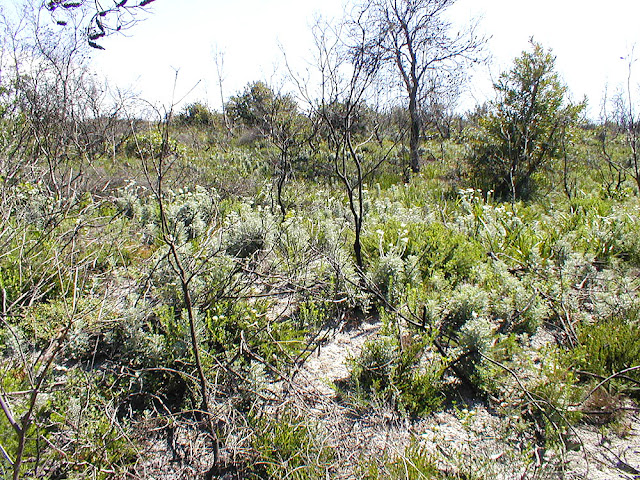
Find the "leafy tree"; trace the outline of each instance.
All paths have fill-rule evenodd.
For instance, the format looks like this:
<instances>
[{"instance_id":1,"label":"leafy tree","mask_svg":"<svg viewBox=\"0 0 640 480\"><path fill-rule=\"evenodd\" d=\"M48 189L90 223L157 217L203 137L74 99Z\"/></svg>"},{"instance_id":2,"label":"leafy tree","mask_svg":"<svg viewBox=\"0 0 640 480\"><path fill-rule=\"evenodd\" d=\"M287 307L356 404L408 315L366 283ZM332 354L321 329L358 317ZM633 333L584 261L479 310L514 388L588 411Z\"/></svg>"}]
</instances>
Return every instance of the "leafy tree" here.
<instances>
[{"instance_id":1,"label":"leafy tree","mask_svg":"<svg viewBox=\"0 0 640 480\"><path fill-rule=\"evenodd\" d=\"M530 52L525 51L516 59L511 70L502 74L494 86L497 98L488 107L488 111L480 120L471 149L471 168L481 186L493 189L497 197L514 199L528 196L534 190L534 174L548 166L550 162L561 157L565 140L571 127L576 124L585 106L584 102L575 105L567 100L567 88L561 81L555 69L555 57L532 39Z\"/></svg>"},{"instance_id":2,"label":"leafy tree","mask_svg":"<svg viewBox=\"0 0 640 480\"><path fill-rule=\"evenodd\" d=\"M206 104L199 102L195 102L187 105L178 116L179 122L185 125L189 125L205 127L215 126L216 114L210 110Z\"/></svg>"},{"instance_id":3,"label":"leafy tree","mask_svg":"<svg viewBox=\"0 0 640 480\"><path fill-rule=\"evenodd\" d=\"M233 120L250 128L255 128L262 136L269 136L276 127L278 120L284 116L297 114L297 105L294 98L288 95L277 93L263 81L257 81L248 84L242 93L231 97L227 104L226 109Z\"/></svg>"}]
</instances>

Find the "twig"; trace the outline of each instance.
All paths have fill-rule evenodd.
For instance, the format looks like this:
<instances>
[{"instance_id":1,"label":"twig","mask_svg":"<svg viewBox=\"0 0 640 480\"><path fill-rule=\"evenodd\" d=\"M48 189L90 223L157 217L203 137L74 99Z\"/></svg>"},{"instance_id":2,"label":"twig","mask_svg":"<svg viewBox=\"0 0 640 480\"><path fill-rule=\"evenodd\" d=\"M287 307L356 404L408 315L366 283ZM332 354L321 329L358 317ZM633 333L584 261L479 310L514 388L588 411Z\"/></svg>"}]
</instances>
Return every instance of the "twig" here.
<instances>
[{"instance_id":1,"label":"twig","mask_svg":"<svg viewBox=\"0 0 640 480\"><path fill-rule=\"evenodd\" d=\"M640 365L636 366L630 367L614 373L611 375L605 378L594 387L586 396L580 403L568 405L571 407L579 407L583 405L593 394L605 384L611 380L626 373L633 371L640 370Z\"/></svg>"},{"instance_id":2,"label":"twig","mask_svg":"<svg viewBox=\"0 0 640 480\"><path fill-rule=\"evenodd\" d=\"M513 377L522 391L525 395L547 419L554 429L559 433L560 431L559 427L540 404L541 403L545 404L557 413L566 425L574 434L582 447L583 454L587 468L587 475L589 470L589 462L584 443L573 426L566 418L562 412L547 400L542 398L534 398L533 394L525 387L516 373L511 369L505 365L485 355L481 352L477 352L481 357L487 361L503 369ZM565 451L567 449L566 445L561 435L559 437Z\"/></svg>"}]
</instances>

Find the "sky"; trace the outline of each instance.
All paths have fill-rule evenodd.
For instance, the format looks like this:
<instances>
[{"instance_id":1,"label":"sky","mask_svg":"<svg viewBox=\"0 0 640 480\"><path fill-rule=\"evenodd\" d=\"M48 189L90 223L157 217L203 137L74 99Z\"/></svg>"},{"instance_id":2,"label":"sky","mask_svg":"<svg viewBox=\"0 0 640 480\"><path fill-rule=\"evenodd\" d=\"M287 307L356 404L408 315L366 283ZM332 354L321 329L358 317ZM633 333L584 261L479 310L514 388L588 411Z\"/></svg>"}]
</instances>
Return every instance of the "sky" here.
<instances>
[{"instance_id":1,"label":"sky","mask_svg":"<svg viewBox=\"0 0 640 480\"><path fill-rule=\"evenodd\" d=\"M279 86L285 74L285 52L288 63L303 70L312 56L311 26L318 15L328 18L340 17L344 9L343 0L245 0L238 2L207 0L156 0L145 19L121 35L111 36L101 43L107 50L92 53L95 68L108 77L113 85L133 91L151 102L167 105L174 99L186 102L205 101L212 109L220 109L221 99L240 92L249 82L260 80ZM528 47L531 37L554 52L557 70L570 90L573 100L580 101L587 95L590 117L598 119L605 88L611 95L627 81L632 48L637 44L635 56L640 56L640 0L610 0L606 3L593 0L459 0L447 11L454 28L465 28L474 17L479 19L480 31L488 37L487 52L491 55L490 62L475 69L461 104L461 109L470 109L492 97L492 80L511 67L513 59ZM635 74L634 91L640 92L640 63L631 71ZM223 58L221 96L215 58Z\"/></svg>"}]
</instances>

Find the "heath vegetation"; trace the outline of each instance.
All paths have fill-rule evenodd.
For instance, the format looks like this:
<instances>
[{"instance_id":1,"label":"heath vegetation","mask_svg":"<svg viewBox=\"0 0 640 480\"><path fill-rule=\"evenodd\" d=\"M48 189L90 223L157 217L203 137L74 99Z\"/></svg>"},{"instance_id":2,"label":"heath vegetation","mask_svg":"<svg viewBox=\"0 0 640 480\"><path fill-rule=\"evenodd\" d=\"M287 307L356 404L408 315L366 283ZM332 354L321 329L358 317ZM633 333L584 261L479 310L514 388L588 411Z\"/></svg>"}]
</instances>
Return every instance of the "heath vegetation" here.
<instances>
[{"instance_id":1,"label":"heath vegetation","mask_svg":"<svg viewBox=\"0 0 640 480\"><path fill-rule=\"evenodd\" d=\"M106 90L91 74L85 48L100 48L102 36L125 25L146 1L81 15L91 2L50 2L27 12L20 23L3 16L0 100L0 478L364 478L371 479L572 478L603 468L602 478L637 474L640 465L607 447L607 463L588 435L600 434L601 444L623 445L635 426L640 382L640 185L636 147L639 127L629 95L617 97L600 124L587 121L582 103L571 103L550 49L533 42L496 81L494 99L463 115L453 108L467 62L483 60L483 41L472 28L453 37L441 15L453 0L379 0L359 5L340 25L316 23L315 71L308 79L292 78L290 91L257 80L229 98L222 113L199 101L149 112L140 100ZM310 365L347 335L352 343L333 359L341 375L316 370L312 382ZM44 20L46 10L77 18L77 26L60 29ZM457 425L458 438L439 437L446 417Z\"/></svg>"}]
</instances>

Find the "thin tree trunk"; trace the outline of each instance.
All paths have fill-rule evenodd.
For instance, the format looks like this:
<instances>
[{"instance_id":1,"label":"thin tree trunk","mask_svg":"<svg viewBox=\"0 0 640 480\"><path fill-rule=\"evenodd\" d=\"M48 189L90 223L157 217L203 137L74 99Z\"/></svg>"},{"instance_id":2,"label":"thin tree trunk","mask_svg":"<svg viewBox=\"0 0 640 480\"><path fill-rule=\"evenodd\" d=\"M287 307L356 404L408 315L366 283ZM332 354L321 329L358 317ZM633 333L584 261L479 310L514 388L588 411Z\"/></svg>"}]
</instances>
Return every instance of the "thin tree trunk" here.
<instances>
[{"instance_id":1,"label":"thin tree trunk","mask_svg":"<svg viewBox=\"0 0 640 480\"><path fill-rule=\"evenodd\" d=\"M417 100L417 91L411 91L409 106L410 120L410 168L413 173L419 173L420 169L420 159L419 146L421 126L421 121L419 116Z\"/></svg>"}]
</instances>

